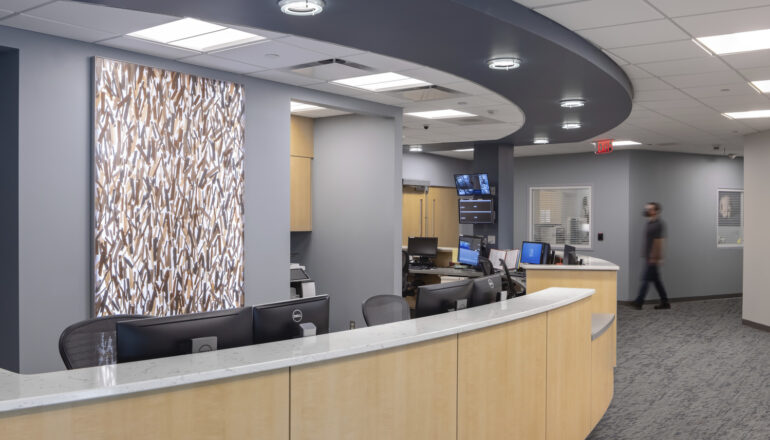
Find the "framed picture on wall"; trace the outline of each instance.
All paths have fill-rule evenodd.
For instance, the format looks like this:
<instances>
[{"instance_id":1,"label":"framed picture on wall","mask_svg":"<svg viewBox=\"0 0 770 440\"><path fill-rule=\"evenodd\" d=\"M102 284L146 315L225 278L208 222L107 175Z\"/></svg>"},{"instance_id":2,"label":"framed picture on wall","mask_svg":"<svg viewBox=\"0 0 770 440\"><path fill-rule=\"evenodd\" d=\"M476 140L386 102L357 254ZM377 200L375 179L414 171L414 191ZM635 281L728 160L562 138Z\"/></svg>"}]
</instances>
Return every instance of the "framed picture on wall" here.
<instances>
[{"instance_id":1,"label":"framed picture on wall","mask_svg":"<svg viewBox=\"0 0 770 440\"><path fill-rule=\"evenodd\" d=\"M735 189L719 189L717 196L717 247L743 247L744 204L744 191Z\"/></svg>"}]
</instances>

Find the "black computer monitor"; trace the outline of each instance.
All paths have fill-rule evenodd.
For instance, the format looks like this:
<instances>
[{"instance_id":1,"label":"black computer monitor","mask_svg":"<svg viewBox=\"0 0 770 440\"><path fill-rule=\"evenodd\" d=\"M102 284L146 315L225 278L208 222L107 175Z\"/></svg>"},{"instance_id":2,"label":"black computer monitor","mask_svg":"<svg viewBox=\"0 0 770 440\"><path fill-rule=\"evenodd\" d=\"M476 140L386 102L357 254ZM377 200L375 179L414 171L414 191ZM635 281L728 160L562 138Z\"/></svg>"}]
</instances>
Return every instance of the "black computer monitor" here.
<instances>
[{"instance_id":1,"label":"black computer monitor","mask_svg":"<svg viewBox=\"0 0 770 440\"><path fill-rule=\"evenodd\" d=\"M488 174L484 173L478 174L455 174L455 182L458 196L489 195L491 194L489 182Z\"/></svg>"},{"instance_id":2,"label":"black computer monitor","mask_svg":"<svg viewBox=\"0 0 770 440\"><path fill-rule=\"evenodd\" d=\"M468 305L471 307L492 303L497 301L499 294L502 290L502 279L500 274L496 274L478 278L472 280L473 286L471 297Z\"/></svg>"},{"instance_id":3,"label":"black computer monitor","mask_svg":"<svg viewBox=\"0 0 770 440\"><path fill-rule=\"evenodd\" d=\"M477 236L459 235L458 252L458 263L474 266L478 266L478 259L481 252L482 237Z\"/></svg>"},{"instance_id":4,"label":"black computer monitor","mask_svg":"<svg viewBox=\"0 0 770 440\"><path fill-rule=\"evenodd\" d=\"M328 295L318 295L312 297L302 298L260 305L253 307L253 333L255 343L264 343L303 337L303 324L313 324L317 335L329 333L329 308L330 300Z\"/></svg>"},{"instance_id":5,"label":"black computer monitor","mask_svg":"<svg viewBox=\"0 0 770 440\"><path fill-rule=\"evenodd\" d=\"M494 203L492 199L458 199L459 224L475 224L494 223Z\"/></svg>"},{"instance_id":6,"label":"black computer monitor","mask_svg":"<svg viewBox=\"0 0 770 440\"><path fill-rule=\"evenodd\" d=\"M570 245L565 244L564 248L563 259L563 265L578 265L578 260L575 247Z\"/></svg>"},{"instance_id":7,"label":"black computer monitor","mask_svg":"<svg viewBox=\"0 0 770 440\"><path fill-rule=\"evenodd\" d=\"M522 245L520 263L533 264L546 264L550 250L550 245L547 243L523 241Z\"/></svg>"},{"instance_id":8,"label":"black computer monitor","mask_svg":"<svg viewBox=\"0 0 770 440\"><path fill-rule=\"evenodd\" d=\"M116 323L117 359L118 363L150 359L244 346L253 344L252 319L252 307L245 307L230 310L124 321Z\"/></svg>"},{"instance_id":9,"label":"black computer monitor","mask_svg":"<svg viewBox=\"0 0 770 440\"><path fill-rule=\"evenodd\" d=\"M408 246L407 251L410 256L427 257L434 257L437 255L438 239L437 237L408 237Z\"/></svg>"},{"instance_id":10,"label":"black computer monitor","mask_svg":"<svg viewBox=\"0 0 770 440\"><path fill-rule=\"evenodd\" d=\"M417 317L421 317L434 315L457 309L466 307L473 288L473 284L471 280L462 280L460 281L420 286L417 295L415 313Z\"/></svg>"}]
</instances>

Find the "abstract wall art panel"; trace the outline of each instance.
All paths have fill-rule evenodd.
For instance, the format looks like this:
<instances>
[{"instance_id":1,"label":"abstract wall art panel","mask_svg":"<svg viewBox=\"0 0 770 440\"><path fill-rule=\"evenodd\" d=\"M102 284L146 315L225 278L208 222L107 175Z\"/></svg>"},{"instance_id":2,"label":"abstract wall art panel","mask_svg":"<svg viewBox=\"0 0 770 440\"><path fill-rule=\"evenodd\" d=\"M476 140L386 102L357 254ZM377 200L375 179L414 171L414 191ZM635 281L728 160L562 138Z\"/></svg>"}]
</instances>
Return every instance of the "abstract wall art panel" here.
<instances>
[{"instance_id":1,"label":"abstract wall art panel","mask_svg":"<svg viewBox=\"0 0 770 440\"><path fill-rule=\"evenodd\" d=\"M95 58L94 87L93 199L94 315L139 314L162 316L224 309L242 306L244 302L243 278L244 104L244 86L237 84L107 59Z\"/></svg>"}]
</instances>

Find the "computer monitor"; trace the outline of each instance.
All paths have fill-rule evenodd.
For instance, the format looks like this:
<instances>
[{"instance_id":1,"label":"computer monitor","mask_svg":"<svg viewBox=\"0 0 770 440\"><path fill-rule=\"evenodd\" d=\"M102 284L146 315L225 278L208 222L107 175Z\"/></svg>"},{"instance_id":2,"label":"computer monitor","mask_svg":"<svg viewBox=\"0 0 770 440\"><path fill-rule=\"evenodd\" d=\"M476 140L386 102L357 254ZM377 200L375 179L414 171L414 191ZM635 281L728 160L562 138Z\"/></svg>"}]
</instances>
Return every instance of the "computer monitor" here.
<instances>
[{"instance_id":1,"label":"computer monitor","mask_svg":"<svg viewBox=\"0 0 770 440\"><path fill-rule=\"evenodd\" d=\"M564 248L563 257L563 265L578 265L578 260L575 247L570 245L565 244Z\"/></svg>"},{"instance_id":2,"label":"computer monitor","mask_svg":"<svg viewBox=\"0 0 770 440\"><path fill-rule=\"evenodd\" d=\"M524 241L522 245L520 262L528 264L545 264L547 260L550 250L550 246L548 243L532 242Z\"/></svg>"},{"instance_id":3,"label":"computer monitor","mask_svg":"<svg viewBox=\"0 0 770 440\"><path fill-rule=\"evenodd\" d=\"M290 339L317 334L325 334L329 332L329 306L330 300L328 294L260 305L253 307L253 334L255 343L264 343ZM315 332L311 331L312 326L307 324L312 324L315 328Z\"/></svg>"},{"instance_id":4,"label":"computer monitor","mask_svg":"<svg viewBox=\"0 0 770 440\"><path fill-rule=\"evenodd\" d=\"M252 307L246 307L229 310L123 321L116 324L117 363L150 359L244 346L253 344L252 319Z\"/></svg>"},{"instance_id":5,"label":"computer monitor","mask_svg":"<svg viewBox=\"0 0 770 440\"><path fill-rule=\"evenodd\" d=\"M492 199L458 199L459 224L485 224L494 223L494 203Z\"/></svg>"},{"instance_id":6,"label":"computer monitor","mask_svg":"<svg viewBox=\"0 0 770 440\"><path fill-rule=\"evenodd\" d=\"M437 255L438 239L437 237L408 237L408 246L407 251L410 256L425 257L434 257Z\"/></svg>"},{"instance_id":7,"label":"computer monitor","mask_svg":"<svg viewBox=\"0 0 770 440\"><path fill-rule=\"evenodd\" d=\"M424 317L444 313L451 310L456 310L466 308L473 288L473 284L471 280L467 280L445 283L420 286L417 293L415 313L417 317Z\"/></svg>"},{"instance_id":8,"label":"computer monitor","mask_svg":"<svg viewBox=\"0 0 770 440\"><path fill-rule=\"evenodd\" d=\"M484 173L480 174L455 174L455 182L458 196L489 195L491 195L491 192L489 183L488 174Z\"/></svg>"},{"instance_id":9,"label":"computer monitor","mask_svg":"<svg viewBox=\"0 0 770 440\"><path fill-rule=\"evenodd\" d=\"M481 251L482 237L476 236L461 235L459 238L458 251L458 263L474 266L478 266L478 258Z\"/></svg>"},{"instance_id":10,"label":"computer monitor","mask_svg":"<svg viewBox=\"0 0 770 440\"><path fill-rule=\"evenodd\" d=\"M502 278L500 274L496 274L478 278L472 280L473 286L471 297L468 305L471 307L492 303L497 301L499 293L502 291Z\"/></svg>"}]
</instances>

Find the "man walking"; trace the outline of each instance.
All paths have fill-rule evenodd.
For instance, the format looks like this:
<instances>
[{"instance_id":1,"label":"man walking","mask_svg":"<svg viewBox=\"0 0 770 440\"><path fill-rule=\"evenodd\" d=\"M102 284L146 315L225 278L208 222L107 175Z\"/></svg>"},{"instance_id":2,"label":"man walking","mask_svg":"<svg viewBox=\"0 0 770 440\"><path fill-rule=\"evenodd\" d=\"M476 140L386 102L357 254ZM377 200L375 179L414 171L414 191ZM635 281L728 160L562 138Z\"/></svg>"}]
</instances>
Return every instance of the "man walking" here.
<instances>
[{"instance_id":1,"label":"man walking","mask_svg":"<svg viewBox=\"0 0 770 440\"><path fill-rule=\"evenodd\" d=\"M641 288L638 295L632 306L637 309L642 309L644 300L647 293L649 283L652 282L657 290L661 300L660 304L653 307L656 309L670 309L671 307L664 287L660 279L659 266L662 262L663 248L663 244L665 233L664 223L658 218L661 211L661 205L655 202L646 203L644 215L649 219L646 228L645 250L646 268L643 276Z\"/></svg>"}]
</instances>

